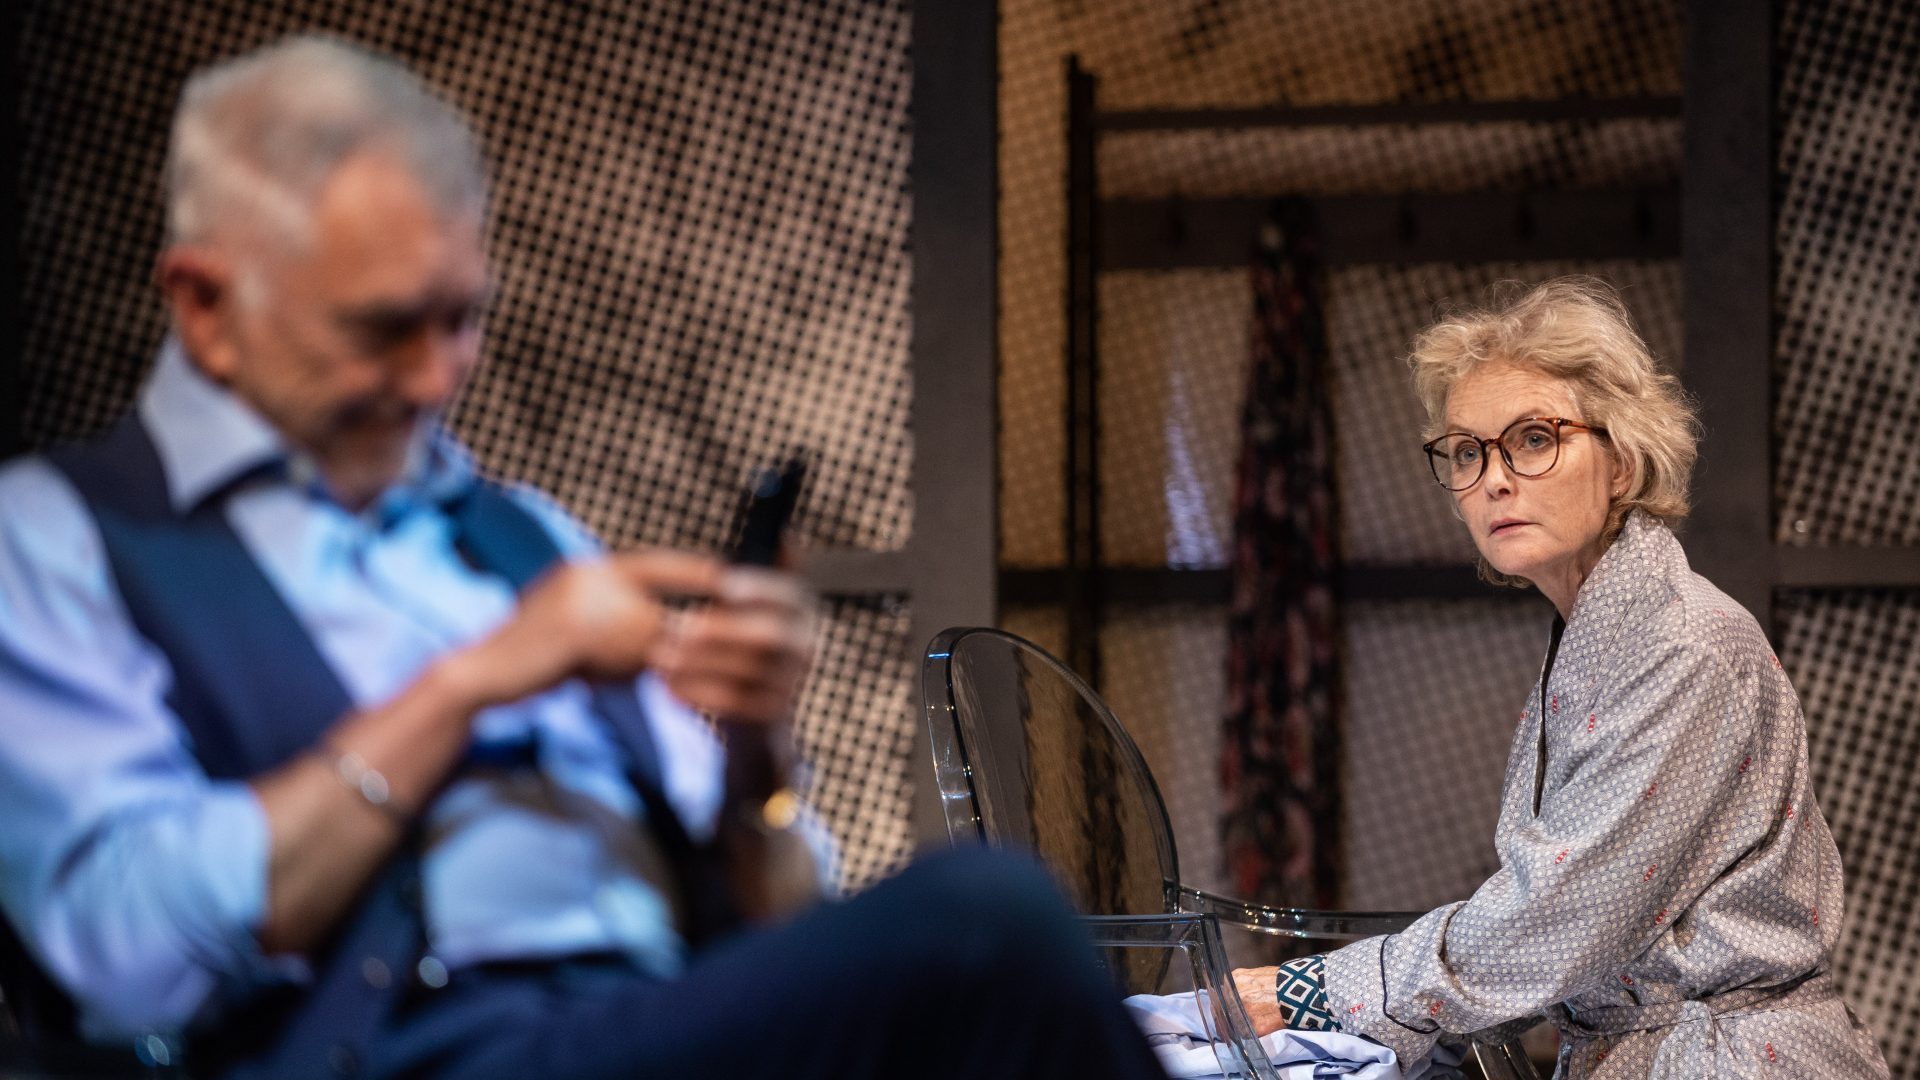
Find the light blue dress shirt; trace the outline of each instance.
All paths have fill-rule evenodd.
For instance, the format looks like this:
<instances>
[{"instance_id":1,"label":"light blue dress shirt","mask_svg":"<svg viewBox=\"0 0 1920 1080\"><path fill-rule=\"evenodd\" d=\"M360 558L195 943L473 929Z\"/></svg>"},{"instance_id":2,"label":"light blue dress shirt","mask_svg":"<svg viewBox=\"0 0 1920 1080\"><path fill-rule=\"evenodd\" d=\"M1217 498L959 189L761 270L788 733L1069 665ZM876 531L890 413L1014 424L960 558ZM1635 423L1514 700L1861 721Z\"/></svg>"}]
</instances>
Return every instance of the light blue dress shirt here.
<instances>
[{"instance_id":1,"label":"light blue dress shirt","mask_svg":"<svg viewBox=\"0 0 1920 1080\"><path fill-rule=\"evenodd\" d=\"M135 631L114 588L98 531L76 492L46 460L31 456L0 468L0 903L44 967L80 1000L85 1030L96 1038L179 1029L214 992L239 993L270 980L305 977L299 961L263 956L253 936L266 907L268 825L249 785L208 779L163 700L172 679L167 659ZM264 461L288 460L288 470L243 484L226 501L228 518L358 706L376 706L404 688L432 658L485 635L510 615L516 598L504 580L475 572L457 555L441 501L473 480L472 463L453 439L436 429L421 440L406 479L357 515L329 499L262 417L204 377L170 341L137 403L167 473L171 501L184 509ZM586 687L574 683L475 718L476 740L537 740L538 772L466 774L428 808L422 898L431 951L449 966L618 949L645 969L669 975L683 955L646 831L632 827L644 810L621 770L619 752L590 711ZM645 676L637 684L660 748L666 793L694 834L709 834L722 796L722 753L705 722ZM571 556L594 552L595 542L552 504L523 489L515 493Z\"/></svg>"}]
</instances>

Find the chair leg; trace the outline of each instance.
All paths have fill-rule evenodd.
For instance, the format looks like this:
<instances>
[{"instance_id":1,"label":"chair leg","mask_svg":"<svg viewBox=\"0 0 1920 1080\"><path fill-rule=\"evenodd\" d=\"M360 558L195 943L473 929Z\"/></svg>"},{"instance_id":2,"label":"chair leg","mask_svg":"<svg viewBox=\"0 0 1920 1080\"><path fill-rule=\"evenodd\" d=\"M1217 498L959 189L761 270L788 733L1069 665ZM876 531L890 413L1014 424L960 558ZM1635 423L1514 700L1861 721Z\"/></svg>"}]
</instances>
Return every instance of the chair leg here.
<instances>
[{"instance_id":1,"label":"chair leg","mask_svg":"<svg viewBox=\"0 0 1920 1080\"><path fill-rule=\"evenodd\" d=\"M1487 1080L1540 1080L1539 1074L1526 1054L1519 1040L1515 1039L1498 1045L1472 1044L1475 1058Z\"/></svg>"}]
</instances>

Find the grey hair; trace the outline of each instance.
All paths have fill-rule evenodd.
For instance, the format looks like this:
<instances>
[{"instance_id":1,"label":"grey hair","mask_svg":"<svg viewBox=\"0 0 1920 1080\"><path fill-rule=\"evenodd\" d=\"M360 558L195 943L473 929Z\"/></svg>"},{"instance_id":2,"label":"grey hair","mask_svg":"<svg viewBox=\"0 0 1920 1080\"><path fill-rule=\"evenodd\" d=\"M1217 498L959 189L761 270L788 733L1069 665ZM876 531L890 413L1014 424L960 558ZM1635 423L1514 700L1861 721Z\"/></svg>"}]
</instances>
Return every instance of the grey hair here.
<instances>
[{"instance_id":1,"label":"grey hair","mask_svg":"<svg viewBox=\"0 0 1920 1080\"><path fill-rule=\"evenodd\" d=\"M397 61L330 37L298 34L200 70L187 80L174 117L166 171L168 242L203 243L221 226L238 221L262 225L297 243L306 241L315 197L337 168L350 157L367 150L390 154L420 181L434 207L450 213L485 203L486 175L480 147L462 116Z\"/></svg>"},{"instance_id":2,"label":"grey hair","mask_svg":"<svg viewBox=\"0 0 1920 1080\"><path fill-rule=\"evenodd\" d=\"M1564 380L1587 421L1606 428L1608 449L1633 468L1629 488L1611 500L1602 540L1610 545L1634 509L1672 526L1689 512L1689 487L1700 431L1693 403L1675 376L1656 362L1615 290L1596 277L1568 276L1529 286L1503 282L1485 307L1450 314L1420 333L1408 358L1416 392L1428 414L1427 439L1442 433L1448 396L1459 380L1489 362L1511 364ZM1526 585L1526 580L1498 574L1482 559L1480 575L1497 584Z\"/></svg>"}]
</instances>

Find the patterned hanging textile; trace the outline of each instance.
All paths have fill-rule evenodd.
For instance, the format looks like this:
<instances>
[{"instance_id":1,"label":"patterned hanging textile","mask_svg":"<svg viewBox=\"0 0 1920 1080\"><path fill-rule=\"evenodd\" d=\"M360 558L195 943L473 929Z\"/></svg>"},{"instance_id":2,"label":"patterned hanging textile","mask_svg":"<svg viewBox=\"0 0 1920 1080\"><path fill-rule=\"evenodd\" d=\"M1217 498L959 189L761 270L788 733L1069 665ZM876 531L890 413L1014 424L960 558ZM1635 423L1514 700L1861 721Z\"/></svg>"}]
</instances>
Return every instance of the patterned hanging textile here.
<instances>
[{"instance_id":1,"label":"patterned hanging textile","mask_svg":"<svg viewBox=\"0 0 1920 1080\"><path fill-rule=\"evenodd\" d=\"M1230 879L1239 895L1269 903L1331 907L1337 898L1339 849L1337 641L1333 585L1337 553L1331 405L1319 238L1312 206L1301 199L1277 200L1257 245L1253 273L1255 317L1236 486L1226 715L1222 742L1223 838Z\"/></svg>"}]
</instances>

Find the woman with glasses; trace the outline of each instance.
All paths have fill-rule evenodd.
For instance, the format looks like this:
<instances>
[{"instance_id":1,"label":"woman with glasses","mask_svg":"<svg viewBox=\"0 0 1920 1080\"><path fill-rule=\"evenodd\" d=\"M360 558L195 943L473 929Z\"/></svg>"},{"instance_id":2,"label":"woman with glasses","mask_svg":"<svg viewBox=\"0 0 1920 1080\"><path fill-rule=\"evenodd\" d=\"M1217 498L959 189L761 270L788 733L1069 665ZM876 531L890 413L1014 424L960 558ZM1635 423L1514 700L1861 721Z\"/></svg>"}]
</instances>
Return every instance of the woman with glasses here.
<instances>
[{"instance_id":1,"label":"woman with glasses","mask_svg":"<svg viewBox=\"0 0 1920 1080\"><path fill-rule=\"evenodd\" d=\"M1504 1039L1545 1013L1562 1033L1558 1077L1799 1077L1838 1080L1888 1076L1871 1035L1833 991L1830 963L1842 912L1841 862L1811 788L1804 724L1795 693L1753 617L1691 569L1670 527L1685 516L1698 426L1676 378L1658 369L1614 292L1594 280L1562 278L1493 307L1444 319L1418 337L1409 363L1429 420L1424 456L1478 549L1481 573L1495 583L1538 588L1556 608L1540 680L1521 707L1495 836L1501 866L1469 899L1431 911L1406 930L1279 966L1235 973L1259 1027L1337 1028L1391 1045L1405 1067L1425 1060L1437 1039L1480 1031Z\"/></svg>"}]
</instances>

